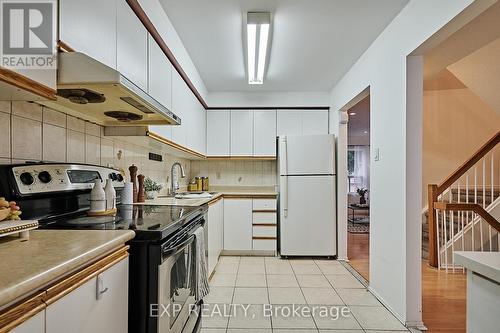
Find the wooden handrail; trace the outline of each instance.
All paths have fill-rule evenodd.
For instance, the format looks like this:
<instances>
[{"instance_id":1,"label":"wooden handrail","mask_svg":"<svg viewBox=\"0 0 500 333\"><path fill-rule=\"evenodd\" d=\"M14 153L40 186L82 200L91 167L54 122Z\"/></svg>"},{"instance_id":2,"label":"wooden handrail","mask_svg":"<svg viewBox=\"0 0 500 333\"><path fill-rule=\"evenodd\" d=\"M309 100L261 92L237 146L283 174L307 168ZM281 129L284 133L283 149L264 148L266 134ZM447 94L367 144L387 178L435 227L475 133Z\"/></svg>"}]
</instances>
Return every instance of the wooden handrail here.
<instances>
[{"instance_id":1,"label":"wooden handrail","mask_svg":"<svg viewBox=\"0 0 500 333\"><path fill-rule=\"evenodd\" d=\"M472 211L476 213L482 217L488 224L499 232L500 232L500 222L488 212L479 204L475 203L459 203L451 202L453 203L447 202L434 202L434 209L439 209L445 211Z\"/></svg>"},{"instance_id":2,"label":"wooden handrail","mask_svg":"<svg viewBox=\"0 0 500 333\"><path fill-rule=\"evenodd\" d=\"M438 195L442 194L443 192L451 186L473 166L482 158L496 146L500 141L500 131L499 131L490 139L479 149L464 163L459 167L448 177L440 184L438 186Z\"/></svg>"},{"instance_id":3,"label":"wooden handrail","mask_svg":"<svg viewBox=\"0 0 500 333\"><path fill-rule=\"evenodd\" d=\"M464 163L459 167L439 185L433 184L428 184L428 202L429 212L428 216L429 238L429 265L433 267L438 267L437 239L436 217L434 211L434 210L441 205L436 205L439 196L450 187L471 168L495 147L500 141L500 130L495 135L484 144ZM483 217L485 220L493 223L492 227L496 228L494 221L498 222L487 212L480 206L478 208L473 206L475 212ZM459 210L471 210L469 209L465 209L467 204L449 203L447 204L456 206L444 206L452 210L458 210L453 208L464 208Z\"/></svg>"}]
</instances>

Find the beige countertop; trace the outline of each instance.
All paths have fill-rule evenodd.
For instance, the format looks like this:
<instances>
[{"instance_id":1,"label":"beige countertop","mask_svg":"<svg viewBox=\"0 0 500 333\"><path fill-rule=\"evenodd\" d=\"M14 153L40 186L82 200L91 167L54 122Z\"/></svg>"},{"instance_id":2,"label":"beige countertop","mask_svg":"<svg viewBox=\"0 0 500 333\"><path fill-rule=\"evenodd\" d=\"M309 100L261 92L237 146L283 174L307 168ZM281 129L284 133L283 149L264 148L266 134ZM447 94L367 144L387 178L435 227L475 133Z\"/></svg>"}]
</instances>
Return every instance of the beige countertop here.
<instances>
[{"instance_id":1,"label":"beige countertop","mask_svg":"<svg viewBox=\"0 0 500 333\"><path fill-rule=\"evenodd\" d=\"M500 252L478 252L456 251L454 254L455 263L463 266L469 270L475 272L488 278L500 284Z\"/></svg>"},{"instance_id":2,"label":"beige countertop","mask_svg":"<svg viewBox=\"0 0 500 333\"><path fill-rule=\"evenodd\" d=\"M160 196L153 200L146 200L146 202L137 204L150 205L161 205L200 206L214 200L221 196L250 196L254 197L265 196L276 196L277 194L274 187L255 186L241 187L218 187L214 186L210 188L210 192L216 192L211 198L189 199L177 199L172 197Z\"/></svg>"},{"instance_id":3,"label":"beige countertop","mask_svg":"<svg viewBox=\"0 0 500 333\"><path fill-rule=\"evenodd\" d=\"M134 237L135 233L130 230L108 230L104 231L96 230L32 230L28 241L24 241L14 236L0 238L0 309L9 304L34 292L86 264L91 262L118 247Z\"/></svg>"}]
</instances>

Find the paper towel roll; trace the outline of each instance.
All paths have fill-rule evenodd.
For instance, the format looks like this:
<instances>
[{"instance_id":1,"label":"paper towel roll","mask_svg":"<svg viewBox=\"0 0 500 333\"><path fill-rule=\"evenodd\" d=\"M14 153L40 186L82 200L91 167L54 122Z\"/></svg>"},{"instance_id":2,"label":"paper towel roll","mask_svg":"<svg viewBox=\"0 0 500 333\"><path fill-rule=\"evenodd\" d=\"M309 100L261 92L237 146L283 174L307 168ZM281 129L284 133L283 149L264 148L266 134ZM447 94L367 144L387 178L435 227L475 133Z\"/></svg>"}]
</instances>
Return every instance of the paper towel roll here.
<instances>
[{"instance_id":1,"label":"paper towel roll","mask_svg":"<svg viewBox=\"0 0 500 333\"><path fill-rule=\"evenodd\" d=\"M122 193L121 203L124 204L133 204L133 183L131 182L126 182L125 184L124 182L124 187Z\"/></svg>"}]
</instances>

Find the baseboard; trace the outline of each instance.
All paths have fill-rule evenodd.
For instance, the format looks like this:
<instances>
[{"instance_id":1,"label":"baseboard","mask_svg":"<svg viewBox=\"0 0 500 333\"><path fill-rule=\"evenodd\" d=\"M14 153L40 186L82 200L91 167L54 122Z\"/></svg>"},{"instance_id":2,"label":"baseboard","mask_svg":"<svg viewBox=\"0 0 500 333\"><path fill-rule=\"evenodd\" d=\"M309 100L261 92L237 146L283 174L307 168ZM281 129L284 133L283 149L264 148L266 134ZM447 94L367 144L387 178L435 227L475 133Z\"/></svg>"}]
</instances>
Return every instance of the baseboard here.
<instances>
[{"instance_id":1,"label":"baseboard","mask_svg":"<svg viewBox=\"0 0 500 333\"><path fill-rule=\"evenodd\" d=\"M272 256L276 256L276 251L262 250L222 250L221 252L221 256Z\"/></svg>"}]
</instances>

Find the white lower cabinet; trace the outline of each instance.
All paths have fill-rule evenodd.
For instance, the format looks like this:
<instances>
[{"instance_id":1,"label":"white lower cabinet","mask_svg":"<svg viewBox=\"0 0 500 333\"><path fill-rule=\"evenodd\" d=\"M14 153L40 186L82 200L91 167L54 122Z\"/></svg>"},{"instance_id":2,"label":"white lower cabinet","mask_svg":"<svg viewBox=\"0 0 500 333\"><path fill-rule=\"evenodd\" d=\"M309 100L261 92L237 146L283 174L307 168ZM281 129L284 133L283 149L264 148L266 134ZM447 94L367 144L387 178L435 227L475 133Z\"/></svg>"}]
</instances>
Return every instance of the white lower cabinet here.
<instances>
[{"instance_id":1,"label":"white lower cabinet","mask_svg":"<svg viewBox=\"0 0 500 333\"><path fill-rule=\"evenodd\" d=\"M45 331L45 310L43 310L35 315L12 330L9 332L14 333L44 333Z\"/></svg>"},{"instance_id":2,"label":"white lower cabinet","mask_svg":"<svg viewBox=\"0 0 500 333\"><path fill-rule=\"evenodd\" d=\"M210 205L209 204L208 217L208 277L212 274L217 264L219 256L222 250L223 246L223 201L222 199Z\"/></svg>"},{"instance_id":3,"label":"white lower cabinet","mask_svg":"<svg viewBox=\"0 0 500 333\"><path fill-rule=\"evenodd\" d=\"M46 308L46 316L45 320L46 333L94 333L98 332L115 333L124 333L128 331L128 258L116 264L105 271L98 276L93 278L88 281Z\"/></svg>"},{"instance_id":4,"label":"white lower cabinet","mask_svg":"<svg viewBox=\"0 0 500 333\"><path fill-rule=\"evenodd\" d=\"M224 199L224 250L239 250L248 251L252 250L252 199Z\"/></svg>"}]
</instances>

